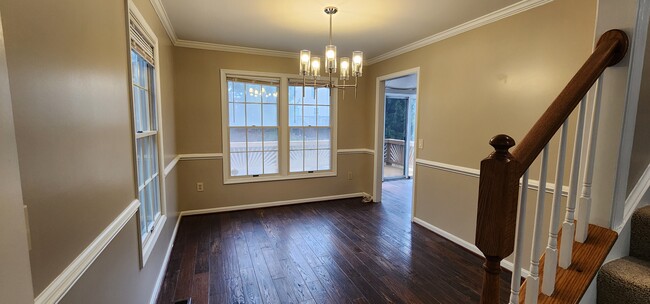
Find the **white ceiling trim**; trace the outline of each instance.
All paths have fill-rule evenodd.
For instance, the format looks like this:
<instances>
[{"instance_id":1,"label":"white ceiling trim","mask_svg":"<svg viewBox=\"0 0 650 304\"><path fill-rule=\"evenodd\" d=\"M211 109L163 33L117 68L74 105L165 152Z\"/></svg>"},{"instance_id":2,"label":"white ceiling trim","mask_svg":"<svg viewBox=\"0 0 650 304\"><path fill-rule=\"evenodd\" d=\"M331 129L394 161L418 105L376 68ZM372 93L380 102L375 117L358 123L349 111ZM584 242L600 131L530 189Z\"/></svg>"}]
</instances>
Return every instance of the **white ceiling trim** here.
<instances>
[{"instance_id":1,"label":"white ceiling trim","mask_svg":"<svg viewBox=\"0 0 650 304\"><path fill-rule=\"evenodd\" d=\"M178 39L174 45L180 47L220 51L241 53L257 55L272 56L277 57L298 58L298 52L290 52L274 50L255 48L238 46L201 42ZM152 0L157 1L159 0Z\"/></svg>"},{"instance_id":2,"label":"white ceiling trim","mask_svg":"<svg viewBox=\"0 0 650 304\"><path fill-rule=\"evenodd\" d=\"M175 31L172 25L165 9L160 0L150 0L151 3L163 26L173 44L176 45L178 41Z\"/></svg>"},{"instance_id":3,"label":"white ceiling trim","mask_svg":"<svg viewBox=\"0 0 650 304\"><path fill-rule=\"evenodd\" d=\"M365 65L371 65L400 55L429 45L497 21L540 6L551 2L554 0L523 0L509 6L485 15L452 28L417 41L375 57L366 60ZM181 47L220 51L233 52L268 56L292 58L297 58L298 52L290 52L239 46L184 40L178 39L167 14L160 0L150 0L170 39L175 46Z\"/></svg>"},{"instance_id":4,"label":"white ceiling trim","mask_svg":"<svg viewBox=\"0 0 650 304\"><path fill-rule=\"evenodd\" d=\"M534 8L551 2L554 0L523 0L509 6L480 17L444 31L433 35L378 56L371 58L367 60L367 65L369 65L383 61L400 55L429 45L480 27Z\"/></svg>"}]
</instances>

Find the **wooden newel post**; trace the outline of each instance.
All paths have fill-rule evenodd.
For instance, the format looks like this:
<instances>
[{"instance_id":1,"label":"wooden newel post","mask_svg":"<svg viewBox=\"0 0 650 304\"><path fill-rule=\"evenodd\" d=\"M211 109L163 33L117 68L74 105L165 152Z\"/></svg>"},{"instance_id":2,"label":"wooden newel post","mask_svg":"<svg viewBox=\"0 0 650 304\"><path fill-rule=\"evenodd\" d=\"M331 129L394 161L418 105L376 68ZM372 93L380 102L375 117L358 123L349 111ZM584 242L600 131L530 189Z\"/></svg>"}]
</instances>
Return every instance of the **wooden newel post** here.
<instances>
[{"instance_id":1,"label":"wooden newel post","mask_svg":"<svg viewBox=\"0 0 650 304\"><path fill-rule=\"evenodd\" d=\"M499 284L500 262L514 251L517 210L517 203L519 180L517 173L519 164L507 150L515 145L515 141L509 136L501 134L490 139L490 144L496 150L481 162L477 222L475 243L487 259L483 267L485 271L481 299L481 303L499 303Z\"/></svg>"}]
</instances>

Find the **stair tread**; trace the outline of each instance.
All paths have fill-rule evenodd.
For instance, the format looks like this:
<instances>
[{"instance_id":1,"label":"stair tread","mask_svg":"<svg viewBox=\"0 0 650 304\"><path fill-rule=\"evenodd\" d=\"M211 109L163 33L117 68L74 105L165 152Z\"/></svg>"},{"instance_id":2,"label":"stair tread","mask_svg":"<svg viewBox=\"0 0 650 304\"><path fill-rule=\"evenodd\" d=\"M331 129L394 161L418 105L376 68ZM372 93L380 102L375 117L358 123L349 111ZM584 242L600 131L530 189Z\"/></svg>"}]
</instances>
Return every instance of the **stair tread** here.
<instances>
[{"instance_id":1,"label":"stair tread","mask_svg":"<svg viewBox=\"0 0 650 304\"><path fill-rule=\"evenodd\" d=\"M650 206L645 206L647 207L640 208L635 211L632 217L632 229L630 243L630 255L650 262Z\"/></svg>"},{"instance_id":2,"label":"stair tread","mask_svg":"<svg viewBox=\"0 0 650 304\"><path fill-rule=\"evenodd\" d=\"M633 257L628 256L608 263L602 267L601 274L618 278L625 281L629 284L632 284L643 288L650 289L650 262Z\"/></svg>"},{"instance_id":3,"label":"stair tread","mask_svg":"<svg viewBox=\"0 0 650 304\"><path fill-rule=\"evenodd\" d=\"M604 265L599 273L597 285L597 300L598 304L617 304L621 303L634 304L646 304L650 303L650 262L633 257L628 256L608 263Z\"/></svg>"},{"instance_id":4,"label":"stair tread","mask_svg":"<svg viewBox=\"0 0 650 304\"><path fill-rule=\"evenodd\" d=\"M538 296L538 303L542 304L569 303L578 303L584 294L618 237L617 233L609 229L590 224L588 230L588 237L585 243L574 242L573 247L573 261L571 265L568 269L557 268L556 288L551 296L546 296L540 292ZM543 255L539 265L541 281L540 280L540 287L544 281L543 273L545 258ZM524 303L526 295L526 287L528 280L522 285L520 296L520 303ZM560 248L562 231L561 229L558 238Z\"/></svg>"}]
</instances>

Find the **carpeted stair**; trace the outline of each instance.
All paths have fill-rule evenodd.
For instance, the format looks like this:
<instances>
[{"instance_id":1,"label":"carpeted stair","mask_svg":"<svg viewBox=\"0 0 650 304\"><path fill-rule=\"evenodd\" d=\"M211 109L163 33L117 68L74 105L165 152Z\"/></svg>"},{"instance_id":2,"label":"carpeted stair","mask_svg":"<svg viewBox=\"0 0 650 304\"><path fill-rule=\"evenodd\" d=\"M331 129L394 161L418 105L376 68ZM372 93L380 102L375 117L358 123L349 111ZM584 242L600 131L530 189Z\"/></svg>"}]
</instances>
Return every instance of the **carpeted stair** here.
<instances>
[{"instance_id":1,"label":"carpeted stair","mask_svg":"<svg viewBox=\"0 0 650 304\"><path fill-rule=\"evenodd\" d=\"M650 205L635 211L632 218L631 229L630 252L630 256L610 262L604 265L599 273L597 283L597 304L650 304Z\"/></svg>"}]
</instances>

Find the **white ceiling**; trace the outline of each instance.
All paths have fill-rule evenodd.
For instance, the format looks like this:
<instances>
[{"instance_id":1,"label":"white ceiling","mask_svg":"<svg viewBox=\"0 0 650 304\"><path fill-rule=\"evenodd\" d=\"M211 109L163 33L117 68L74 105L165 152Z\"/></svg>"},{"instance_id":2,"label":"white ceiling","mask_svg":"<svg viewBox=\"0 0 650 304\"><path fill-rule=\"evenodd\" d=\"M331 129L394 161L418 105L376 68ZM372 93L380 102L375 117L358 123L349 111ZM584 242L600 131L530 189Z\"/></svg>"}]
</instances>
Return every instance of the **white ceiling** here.
<instances>
[{"instance_id":1,"label":"white ceiling","mask_svg":"<svg viewBox=\"0 0 650 304\"><path fill-rule=\"evenodd\" d=\"M372 58L460 25L517 3L518 0L272 0L161 0L170 22L178 39L227 45L293 52L297 52L302 49L309 49L315 54L322 54L328 38L328 17L322 10L331 5L338 7L339 11L334 17L334 44L338 46L339 56L349 55L354 50L363 50L366 58ZM520 2L536 2L530 0Z\"/></svg>"}]
</instances>

